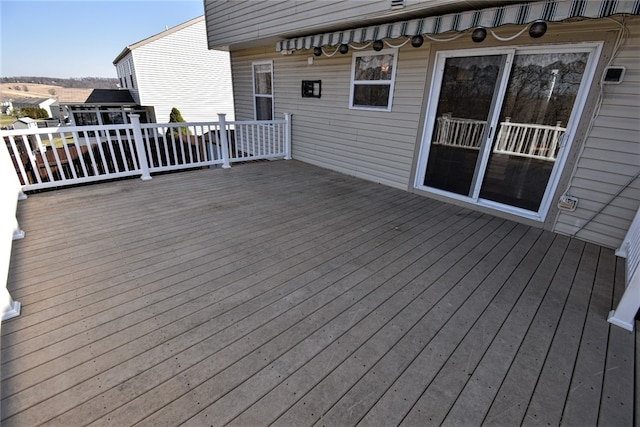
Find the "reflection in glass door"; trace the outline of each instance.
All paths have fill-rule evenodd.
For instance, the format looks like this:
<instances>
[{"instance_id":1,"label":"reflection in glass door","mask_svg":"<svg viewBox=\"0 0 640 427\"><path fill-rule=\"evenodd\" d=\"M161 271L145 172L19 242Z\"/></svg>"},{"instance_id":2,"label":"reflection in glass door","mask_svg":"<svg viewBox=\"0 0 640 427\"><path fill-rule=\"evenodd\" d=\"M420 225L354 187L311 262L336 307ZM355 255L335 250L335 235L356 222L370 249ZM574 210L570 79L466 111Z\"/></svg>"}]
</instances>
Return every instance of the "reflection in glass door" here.
<instances>
[{"instance_id":1,"label":"reflection in glass door","mask_svg":"<svg viewBox=\"0 0 640 427\"><path fill-rule=\"evenodd\" d=\"M585 75L593 76L597 61L593 58L602 45L491 49L476 55L481 49L472 51L473 55L451 51L438 54L432 94L435 98L428 108L425 137L416 182L417 187L536 218L542 218L550 204L549 198L558 180L558 160L562 158L562 147L567 141L566 133L585 102L585 94L590 81Z\"/></svg>"},{"instance_id":2,"label":"reflection in glass door","mask_svg":"<svg viewBox=\"0 0 640 427\"><path fill-rule=\"evenodd\" d=\"M429 158L423 185L471 197L472 186L477 164L483 143L486 138L487 124L490 115L500 71L505 59L505 55L491 55L447 58L444 67L436 117L436 123L433 128Z\"/></svg>"},{"instance_id":3,"label":"reflection in glass door","mask_svg":"<svg viewBox=\"0 0 640 427\"><path fill-rule=\"evenodd\" d=\"M538 211L559 151L561 142L578 93L589 55L585 52L577 53L548 53L515 55L499 120L499 124L480 193L482 198L533 211Z\"/></svg>"}]
</instances>

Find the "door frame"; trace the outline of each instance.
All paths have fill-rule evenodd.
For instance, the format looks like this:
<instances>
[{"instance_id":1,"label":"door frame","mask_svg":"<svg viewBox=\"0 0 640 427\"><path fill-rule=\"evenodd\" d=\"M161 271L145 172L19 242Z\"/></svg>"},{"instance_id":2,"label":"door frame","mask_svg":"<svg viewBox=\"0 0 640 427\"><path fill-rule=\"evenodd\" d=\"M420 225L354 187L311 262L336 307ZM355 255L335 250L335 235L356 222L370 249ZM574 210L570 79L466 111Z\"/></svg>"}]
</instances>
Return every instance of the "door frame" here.
<instances>
[{"instance_id":1,"label":"door frame","mask_svg":"<svg viewBox=\"0 0 640 427\"><path fill-rule=\"evenodd\" d=\"M429 90L420 146L416 160L416 171L413 184L414 189L492 209L541 222L545 220L552 203L552 198L555 193L576 133L580 119L586 103L604 45L603 40L594 42L562 43L543 45L523 45L485 48L476 48L436 51ZM582 78L579 90L562 139L560 150L557 157L538 211L536 212L485 199L479 197L480 186L485 173L489 155L493 145L499 117L501 111L512 66L514 56L521 53L574 52L579 51L590 52ZM493 131L483 145L484 149L480 156L482 156L474 182L479 181L471 197L442 190L424 185L424 181L431 144L432 135L436 124L436 117L445 62L448 57L480 56L480 55L507 55L505 69L500 71L499 80L496 85L498 93L492 106L492 114L487 122L493 126Z\"/></svg>"}]
</instances>

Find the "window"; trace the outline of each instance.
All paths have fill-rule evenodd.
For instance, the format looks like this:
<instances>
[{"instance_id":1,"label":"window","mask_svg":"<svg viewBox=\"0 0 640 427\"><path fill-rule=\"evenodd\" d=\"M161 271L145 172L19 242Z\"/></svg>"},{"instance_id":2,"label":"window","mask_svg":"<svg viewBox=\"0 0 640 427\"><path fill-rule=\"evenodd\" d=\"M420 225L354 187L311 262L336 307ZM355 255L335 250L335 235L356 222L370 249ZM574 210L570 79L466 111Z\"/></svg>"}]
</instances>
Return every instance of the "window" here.
<instances>
[{"instance_id":1,"label":"window","mask_svg":"<svg viewBox=\"0 0 640 427\"><path fill-rule=\"evenodd\" d=\"M253 87L254 95L254 114L256 120L273 120L273 64L270 60L269 62L259 62L253 63L253 79L254 83Z\"/></svg>"},{"instance_id":2,"label":"window","mask_svg":"<svg viewBox=\"0 0 640 427\"><path fill-rule=\"evenodd\" d=\"M352 80L350 96L350 108L357 109L371 109L376 110L391 111L397 59L397 50L393 49L389 49L373 53L369 52L356 53L353 55L352 70Z\"/></svg>"}]
</instances>

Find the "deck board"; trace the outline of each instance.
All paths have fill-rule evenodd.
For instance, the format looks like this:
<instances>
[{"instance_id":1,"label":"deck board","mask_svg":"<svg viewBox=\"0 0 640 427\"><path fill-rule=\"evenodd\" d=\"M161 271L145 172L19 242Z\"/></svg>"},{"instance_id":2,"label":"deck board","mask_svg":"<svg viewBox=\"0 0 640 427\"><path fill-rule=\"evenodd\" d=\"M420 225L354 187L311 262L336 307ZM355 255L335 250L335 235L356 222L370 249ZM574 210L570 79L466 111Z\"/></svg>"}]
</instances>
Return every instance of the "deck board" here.
<instances>
[{"instance_id":1,"label":"deck board","mask_svg":"<svg viewBox=\"0 0 640 427\"><path fill-rule=\"evenodd\" d=\"M606 314L617 302L623 288L623 265L613 251L531 227L293 161L279 161L154 176L151 181L126 180L34 194L19 204L19 220L28 237L15 242L8 282L12 296L23 304L22 315L2 324L2 425L230 425L516 425L520 424L633 425L637 400L638 335L606 324Z\"/></svg>"}]
</instances>

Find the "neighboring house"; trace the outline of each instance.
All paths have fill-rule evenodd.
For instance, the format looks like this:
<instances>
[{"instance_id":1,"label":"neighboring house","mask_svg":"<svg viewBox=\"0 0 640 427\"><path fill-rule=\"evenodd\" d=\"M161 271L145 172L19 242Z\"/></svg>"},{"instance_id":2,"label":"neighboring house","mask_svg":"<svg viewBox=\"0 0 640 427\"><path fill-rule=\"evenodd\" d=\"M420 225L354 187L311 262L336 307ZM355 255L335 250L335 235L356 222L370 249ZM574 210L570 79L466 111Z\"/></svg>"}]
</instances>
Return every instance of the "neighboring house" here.
<instances>
[{"instance_id":1,"label":"neighboring house","mask_svg":"<svg viewBox=\"0 0 640 427\"><path fill-rule=\"evenodd\" d=\"M14 122L12 124L13 129L36 129L38 128L37 121L31 118L27 117L22 117L24 118L19 118Z\"/></svg>"},{"instance_id":2,"label":"neighboring house","mask_svg":"<svg viewBox=\"0 0 640 427\"><path fill-rule=\"evenodd\" d=\"M8 97L3 97L1 104L2 108L4 114L10 114L14 110L25 108L42 108L48 113L48 117L52 117L52 112L51 105L55 103L55 99L49 98L43 98L24 96L12 96Z\"/></svg>"},{"instance_id":3,"label":"neighboring house","mask_svg":"<svg viewBox=\"0 0 640 427\"><path fill-rule=\"evenodd\" d=\"M140 122L152 122L152 115L150 111L137 105L128 91L119 89L75 89L63 88L58 95L58 100L52 108L53 118L66 121L70 124L79 126L92 125L122 124L130 122L128 115L134 113L140 115Z\"/></svg>"},{"instance_id":4,"label":"neighboring house","mask_svg":"<svg viewBox=\"0 0 640 427\"><path fill-rule=\"evenodd\" d=\"M384 0L378 1L266 2L230 1L204 1L209 48L230 50L237 120L268 119L292 112L292 152L295 159L437 199L447 201L613 248L620 245L640 204L640 57L640 3L633 1L543 1L525 2Z\"/></svg>"},{"instance_id":5,"label":"neighboring house","mask_svg":"<svg viewBox=\"0 0 640 427\"><path fill-rule=\"evenodd\" d=\"M216 121L218 112L227 114L227 120L234 120L233 97L229 56L228 52L208 50L206 36L204 15L126 47L113 62L116 67L121 88L128 89L137 104L150 109L156 123L167 123L172 107L177 107L188 122Z\"/></svg>"}]
</instances>

